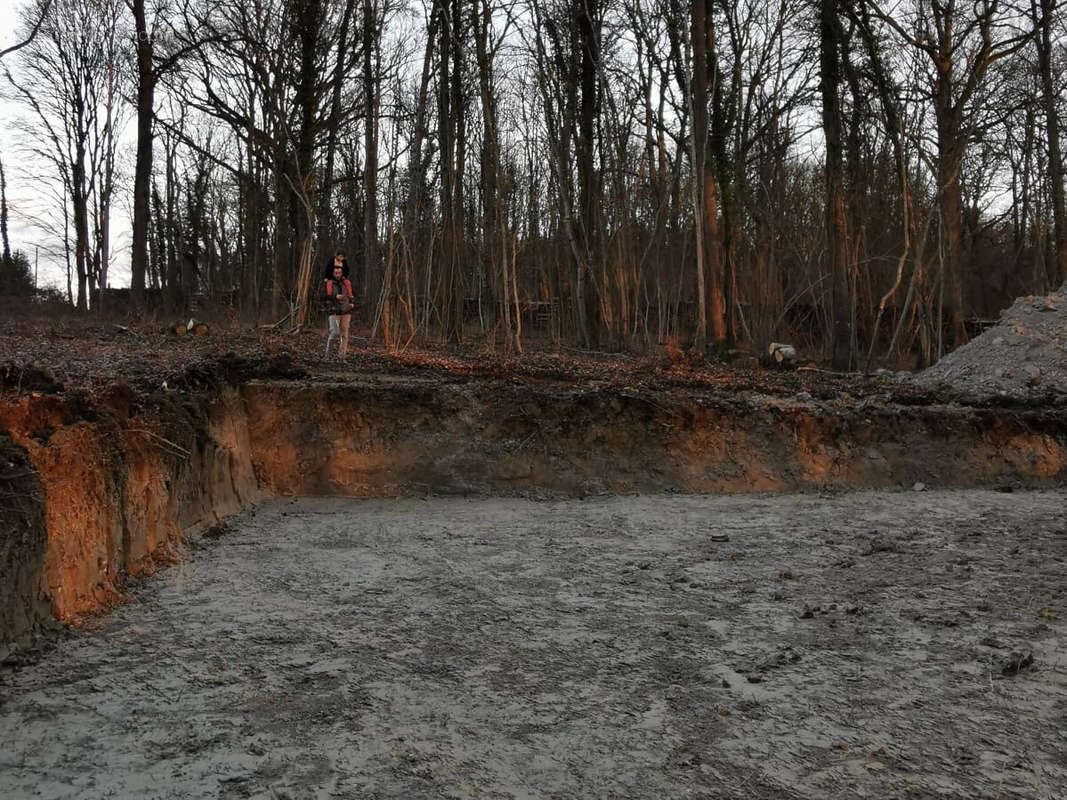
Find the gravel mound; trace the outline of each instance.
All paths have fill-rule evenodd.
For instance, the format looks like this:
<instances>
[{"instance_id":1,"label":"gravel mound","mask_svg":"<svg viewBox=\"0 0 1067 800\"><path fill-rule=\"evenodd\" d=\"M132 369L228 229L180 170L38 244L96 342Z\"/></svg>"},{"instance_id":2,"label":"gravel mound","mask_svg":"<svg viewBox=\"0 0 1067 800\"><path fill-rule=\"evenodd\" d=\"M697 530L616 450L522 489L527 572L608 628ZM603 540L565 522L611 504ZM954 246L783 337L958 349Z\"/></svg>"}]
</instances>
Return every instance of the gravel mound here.
<instances>
[{"instance_id":1,"label":"gravel mound","mask_svg":"<svg viewBox=\"0 0 1067 800\"><path fill-rule=\"evenodd\" d=\"M998 323L914 378L918 384L929 389L944 387L966 396L985 397L998 396L1023 399L1067 397L1067 289L1042 297L1031 296L1017 299L1013 305L1002 313Z\"/></svg>"}]
</instances>

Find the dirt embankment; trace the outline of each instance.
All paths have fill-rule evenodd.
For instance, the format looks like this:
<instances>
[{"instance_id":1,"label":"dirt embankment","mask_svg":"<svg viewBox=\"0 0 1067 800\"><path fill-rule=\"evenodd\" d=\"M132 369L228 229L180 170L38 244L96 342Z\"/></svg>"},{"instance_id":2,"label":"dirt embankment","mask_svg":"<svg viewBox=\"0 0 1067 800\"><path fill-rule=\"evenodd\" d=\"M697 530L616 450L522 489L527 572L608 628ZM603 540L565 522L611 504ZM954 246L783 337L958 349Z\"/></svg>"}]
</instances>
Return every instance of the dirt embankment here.
<instances>
[{"instance_id":1,"label":"dirt embankment","mask_svg":"<svg viewBox=\"0 0 1067 800\"><path fill-rule=\"evenodd\" d=\"M210 525L265 494L372 496L437 493L581 496L603 493L793 491L890 487L1034 486L1061 485L1067 477L1067 407L998 409L928 404L917 398L888 395L814 397L810 392L771 396L748 390L718 394L706 388L678 389L669 394L645 388L564 386L546 381L373 374L341 382L264 379L254 370L237 370L233 364L187 371L169 392L143 393L120 383L92 394L77 390L12 395L0 400L0 431L8 430L10 456L0 460L0 491L20 495L13 532L0 546L5 592L0 598L0 649L45 621L44 607L64 622L107 606L119 597L125 577L172 559L185 531Z\"/></svg>"},{"instance_id":2,"label":"dirt embankment","mask_svg":"<svg viewBox=\"0 0 1067 800\"><path fill-rule=\"evenodd\" d=\"M40 479L24 449L20 447L4 432L0 430L0 507L5 529L0 536L0 615L0 659L4 653L6 641L48 618L48 606L39 590L41 575L40 568L43 563L46 546L46 533L44 511L44 497Z\"/></svg>"},{"instance_id":3,"label":"dirt embankment","mask_svg":"<svg viewBox=\"0 0 1067 800\"><path fill-rule=\"evenodd\" d=\"M152 570L157 563L172 560L184 532L212 524L259 496L257 483L247 456L249 449L239 397L231 388L209 397L143 397L120 385L94 399L79 391L63 395L25 395L0 402L0 431L7 431L1 465L23 474L22 507L17 509L15 534L4 540L4 574L16 577L0 597L0 652L47 621L47 611L63 622L112 604L121 594L125 577Z\"/></svg>"},{"instance_id":4,"label":"dirt embankment","mask_svg":"<svg viewBox=\"0 0 1067 800\"><path fill-rule=\"evenodd\" d=\"M947 405L907 406L878 399L821 401L804 394L787 399L745 394L724 398L701 392L664 395L608 389L558 389L507 381L437 384L408 379L337 383L252 382L243 389L256 472L265 489L277 494L373 496L427 492L494 494L546 493L573 496L607 493L801 491L912 486L1037 486L1059 483L1067 476L1067 409L1001 411Z\"/></svg>"}]
</instances>

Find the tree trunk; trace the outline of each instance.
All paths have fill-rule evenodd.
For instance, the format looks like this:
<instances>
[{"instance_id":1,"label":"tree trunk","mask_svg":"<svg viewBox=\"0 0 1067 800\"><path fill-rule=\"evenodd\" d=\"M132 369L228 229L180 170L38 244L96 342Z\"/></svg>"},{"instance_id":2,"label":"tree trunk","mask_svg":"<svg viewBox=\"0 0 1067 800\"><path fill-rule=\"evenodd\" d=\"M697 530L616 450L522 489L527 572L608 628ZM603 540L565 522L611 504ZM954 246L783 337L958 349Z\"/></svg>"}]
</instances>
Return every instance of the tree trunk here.
<instances>
[{"instance_id":1,"label":"tree trunk","mask_svg":"<svg viewBox=\"0 0 1067 800\"><path fill-rule=\"evenodd\" d=\"M848 281L848 239L846 219L841 114L839 93L840 79L840 29L837 14L838 0L820 0L820 46L822 117L826 146L826 232L831 275L832 298L831 305L831 332L832 362L835 369L846 370L852 367L851 348L851 308Z\"/></svg>"},{"instance_id":2,"label":"tree trunk","mask_svg":"<svg viewBox=\"0 0 1067 800\"><path fill-rule=\"evenodd\" d=\"M130 299L134 312L143 311L145 304L145 281L148 259L148 244L150 213L150 190L153 142L152 133L153 111L156 77L153 67L153 41L147 29L145 13L145 0L132 0L137 50L137 135L133 206Z\"/></svg>"},{"instance_id":3,"label":"tree trunk","mask_svg":"<svg viewBox=\"0 0 1067 800\"><path fill-rule=\"evenodd\" d=\"M721 252L719 244L717 185L714 170L714 155L709 144L709 79L712 75L712 59L715 43L711 0L693 0L691 24L693 71L692 85L693 121L693 166L696 185L697 279L698 318L694 347L702 353L709 345L708 335L710 326L711 345L718 350L726 342L725 305Z\"/></svg>"},{"instance_id":4,"label":"tree trunk","mask_svg":"<svg viewBox=\"0 0 1067 800\"><path fill-rule=\"evenodd\" d=\"M378 41L377 4L371 0L364 0L363 80L366 112L364 145L366 159L364 175L364 261L362 286L356 287L357 292L366 287L377 287L379 281L378 212L378 146L379 80L375 70L374 61Z\"/></svg>"},{"instance_id":5,"label":"tree trunk","mask_svg":"<svg viewBox=\"0 0 1067 800\"><path fill-rule=\"evenodd\" d=\"M6 269L11 263L11 254L8 233L8 209L6 195L6 181L2 163L0 161L0 239L2 239L2 252L0 252L0 258L2 258L3 267Z\"/></svg>"},{"instance_id":6,"label":"tree trunk","mask_svg":"<svg viewBox=\"0 0 1067 800\"><path fill-rule=\"evenodd\" d=\"M438 281L438 293L444 338L449 341L460 341L463 335L464 299L462 254L464 242L463 169L465 158L465 119L463 59L464 30L461 0L441 0L447 10L442 16L440 47L439 112L439 131L441 170L441 184L440 193L442 213L441 252L441 269Z\"/></svg>"},{"instance_id":7,"label":"tree trunk","mask_svg":"<svg viewBox=\"0 0 1067 800\"><path fill-rule=\"evenodd\" d=\"M599 177L595 165L597 139L596 128L600 105L597 75L600 56L599 0L575 0L578 25L580 103L578 117L578 134L575 142L576 164L579 182L579 197L578 201L580 246L584 257L578 267L582 288L584 312L583 337L585 347L594 347L599 340L601 324L599 294L602 289L595 280L595 266L602 264L600 208L602 202Z\"/></svg>"},{"instance_id":8,"label":"tree trunk","mask_svg":"<svg viewBox=\"0 0 1067 800\"><path fill-rule=\"evenodd\" d=\"M462 342L465 314L466 288L465 261L466 236L465 229L465 185L467 113L465 86L466 77L464 67L466 63L465 50L467 34L462 24L465 0L454 0L452 9L455 41L452 51L453 71L451 105L454 129L454 142L455 150L451 204L452 208L451 217L453 230L451 263L453 304L451 322L449 326L449 339Z\"/></svg>"},{"instance_id":9,"label":"tree trunk","mask_svg":"<svg viewBox=\"0 0 1067 800\"><path fill-rule=\"evenodd\" d=\"M1058 0L1040 0L1040 25L1035 41L1038 51L1040 75L1048 141L1049 175L1052 201L1055 262L1057 267L1057 280L1067 287L1067 209L1065 209L1064 162L1061 146L1058 107L1059 96L1052 72L1053 45L1050 34L1055 13L1059 8ZM1037 13L1032 0L1032 15Z\"/></svg>"},{"instance_id":10,"label":"tree trunk","mask_svg":"<svg viewBox=\"0 0 1067 800\"><path fill-rule=\"evenodd\" d=\"M425 140L428 134L427 123L430 84L433 71L433 57L436 49L438 28L443 11L438 2L434 2L431 8L419 87L414 117L414 127L408 167L408 195L404 206L401 239L407 244L403 249L405 299L404 304L410 326L429 323L425 316L420 314L416 300L418 293L414 275L419 264L424 263L419 258L419 220L424 202L425 168L423 151ZM425 255L428 259L432 251L432 243L427 242ZM430 292L426 292L423 299L428 303Z\"/></svg>"},{"instance_id":11,"label":"tree trunk","mask_svg":"<svg viewBox=\"0 0 1067 800\"><path fill-rule=\"evenodd\" d=\"M934 110L937 128L937 162L936 171L942 259L941 264L939 293L943 299L942 306L948 315L950 337L949 348L961 345L967 341L964 320L963 283L961 245L962 213L963 204L960 174L964 153L964 142L957 111L958 106L953 103L953 66L949 57L936 60L937 72L934 95ZM940 357L945 350L943 342L935 356Z\"/></svg>"},{"instance_id":12,"label":"tree trunk","mask_svg":"<svg viewBox=\"0 0 1067 800\"><path fill-rule=\"evenodd\" d=\"M493 92L493 80L488 45L488 38L491 28L492 10L489 0L473 0L473 30L476 54L483 127L482 147L480 157L482 188L482 256L480 268L487 279L484 283L488 285L493 303L495 318L501 311L506 318L507 301L506 282L499 274L507 265L498 264L496 244L497 234L498 150L495 98Z\"/></svg>"},{"instance_id":13,"label":"tree trunk","mask_svg":"<svg viewBox=\"0 0 1067 800\"><path fill-rule=\"evenodd\" d=\"M271 314L275 319L281 315L287 287L291 256L291 227L289 223L288 204L290 190L285 178L288 169L287 160L280 152L276 157L273 165L275 189L274 206L274 231L275 243L272 266L271 295Z\"/></svg>"},{"instance_id":14,"label":"tree trunk","mask_svg":"<svg viewBox=\"0 0 1067 800\"><path fill-rule=\"evenodd\" d=\"M292 324L301 327L306 321L311 284L311 265L314 255L314 236L317 186L314 171L315 140L319 129L318 119L320 102L318 58L323 20L323 0L303 0L298 5L299 77L295 102L300 112L300 124L293 167L293 173L288 180L289 210L298 262L290 267L288 275L292 283L288 287L287 295L294 304Z\"/></svg>"},{"instance_id":15,"label":"tree trunk","mask_svg":"<svg viewBox=\"0 0 1067 800\"><path fill-rule=\"evenodd\" d=\"M166 240L166 269L169 311L184 313L187 299L184 295L181 277L181 269L178 252L178 229L176 219L177 196L175 161L176 157L175 146L172 140L167 148L165 172L166 210L165 224Z\"/></svg>"},{"instance_id":16,"label":"tree trunk","mask_svg":"<svg viewBox=\"0 0 1067 800\"><path fill-rule=\"evenodd\" d=\"M346 72L346 55L348 51L348 33L356 0L346 0L338 35L337 56L334 71L327 139L325 162L319 194L318 226L321 240L330 239L335 236L332 217L333 178L335 166L338 127L341 119L342 89Z\"/></svg>"},{"instance_id":17,"label":"tree trunk","mask_svg":"<svg viewBox=\"0 0 1067 800\"><path fill-rule=\"evenodd\" d=\"M74 306L75 302L72 285L72 270L70 246L70 209L68 203L67 185L64 185L63 214L63 236L67 297L69 305Z\"/></svg>"},{"instance_id":18,"label":"tree trunk","mask_svg":"<svg viewBox=\"0 0 1067 800\"><path fill-rule=\"evenodd\" d=\"M114 128L115 106L117 98L113 65L109 65L105 104L105 126L99 135L97 145L100 150L97 177L97 203L96 216L97 236L96 249L99 254L99 262L97 271L98 291L97 311L101 313L105 311L105 291L108 287L110 262L110 213L115 181L115 143Z\"/></svg>"},{"instance_id":19,"label":"tree trunk","mask_svg":"<svg viewBox=\"0 0 1067 800\"><path fill-rule=\"evenodd\" d=\"M88 204L85 187L85 148L83 142L77 141L75 148L75 159L72 171L72 202L75 232L75 266L77 278L77 295L76 308L80 311L86 311L88 307L88 296L87 277L89 256L88 251L89 234L88 229Z\"/></svg>"},{"instance_id":20,"label":"tree trunk","mask_svg":"<svg viewBox=\"0 0 1067 800\"><path fill-rule=\"evenodd\" d=\"M440 204L442 217L439 273L437 277L438 291L436 292L443 330L446 339L453 340L452 315L454 284L453 273L457 267L454 263L454 244L455 230L453 222L453 183L455 179L455 129L453 117L455 111L452 106L452 82L462 80L461 76L452 75L451 60L453 49L457 46L455 31L456 18L450 0L436 0L442 6L439 52L438 109L438 136L440 168Z\"/></svg>"}]
</instances>

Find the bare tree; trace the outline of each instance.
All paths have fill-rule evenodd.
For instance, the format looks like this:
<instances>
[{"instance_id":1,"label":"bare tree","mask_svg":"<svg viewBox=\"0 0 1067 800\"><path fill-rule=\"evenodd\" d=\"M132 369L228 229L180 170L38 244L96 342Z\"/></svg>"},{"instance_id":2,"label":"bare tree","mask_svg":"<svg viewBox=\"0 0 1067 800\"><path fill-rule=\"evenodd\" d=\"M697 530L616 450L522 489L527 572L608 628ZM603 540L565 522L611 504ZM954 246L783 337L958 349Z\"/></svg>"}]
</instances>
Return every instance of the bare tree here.
<instances>
[{"instance_id":1,"label":"bare tree","mask_svg":"<svg viewBox=\"0 0 1067 800\"><path fill-rule=\"evenodd\" d=\"M2 161L0 161L0 244L2 244L2 250L0 250L0 259L1 257L5 268L10 261L11 253L8 231L8 209L6 187L6 179L3 167Z\"/></svg>"},{"instance_id":2,"label":"bare tree","mask_svg":"<svg viewBox=\"0 0 1067 800\"><path fill-rule=\"evenodd\" d=\"M953 1L934 0L929 5L919 1L907 16L887 13L876 1L869 0L873 12L900 36L902 41L926 55L931 70L928 93L936 126L936 177L942 259L940 279L949 320L951 343L957 345L966 341L964 291L964 258L962 238L963 210L961 175L968 143L976 133L972 104L993 64L1024 47L1032 35L1032 29L1020 28L1015 11L997 0L982 0L964 7Z\"/></svg>"},{"instance_id":3,"label":"bare tree","mask_svg":"<svg viewBox=\"0 0 1067 800\"><path fill-rule=\"evenodd\" d=\"M5 74L19 98L32 113L32 124L40 135L29 147L33 153L53 165L69 194L75 238L74 260L78 283L77 308L87 309L89 288L103 288L106 281L109 253L109 224L114 185L117 110L116 106L122 81L118 4L112 0L87 5L69 0L53 0L37 25L38 35L20 52L21 70L18 81L5 68ZM96 221L91 233L90 216Z\"/></svg>"},{"instance_id":4,"label":"bare tree","mask_svg":"<svg viewBox=\"0 0 1067 800\"><path fill-rule=\"evenodd\" d=\"M1059 282L1067 285L1067 202L1065 198L1065 168L1060 136L1061 117L1059 111L1060 88L1054 79L1052 63L1054 54L1053 31L1056 20L1062 18L1062 4L1055 0L1031 0L1029 9L1031 21L1036 31L1034 42L1037 53L1042 105L1044 110L1048 152L1048 169L1052 206L1054 257Z\"/></svg>"},{"instance_id":5,"label":"bare tree","mask_svg":"<svg viewBox=\"0 0 1067 800\"><path fill-rule=\"evenodd\" d=\"M831 338L832 362L835 368L845 370L852 368L852 308L848 283L849 263L849 248L846 212L841 113L839 92L841 79L840 51L843 45L843 35L838 14L838 0L820 0L819 11L822 109L822 119L826 150L826 217L828 252L830 264L832 300L831 307Z\"/></svg>"},{"instance_id":6,"label":"bare tree","mask_svg":"<svg viewBox=\"0 0 1067 800\"><path fill-rule=\"evenodd\" d=\"M0 59L7 55L14 53L32 43L39 32L49 12L52 0L44 0L37 10L36 20L23 40L12 46L0 51Z\"/></svg>"}]
</instances>

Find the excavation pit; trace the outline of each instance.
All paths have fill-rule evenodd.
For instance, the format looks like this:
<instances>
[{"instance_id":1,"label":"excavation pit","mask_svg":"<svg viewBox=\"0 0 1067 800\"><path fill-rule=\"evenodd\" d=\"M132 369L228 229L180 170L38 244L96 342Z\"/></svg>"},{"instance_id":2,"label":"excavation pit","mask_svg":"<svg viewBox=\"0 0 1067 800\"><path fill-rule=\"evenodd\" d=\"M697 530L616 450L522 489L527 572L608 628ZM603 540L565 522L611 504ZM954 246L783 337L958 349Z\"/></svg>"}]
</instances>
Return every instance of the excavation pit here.
<instances>
[{"instance_id":1,"label":"excavation pit","mask_svg":"<svg viewBox=\"0 0 1067 800\"><path fill-rule=\"evenodd\" d=\"M1062 571L1067 553L1067 409L1060 403L954 401L892 381L849 382L795 375L732 379L626 375L587 383L545 374L502 377L424 370L348 375L324 368L308 373L288 360L224 361L187 369L160 392L151 385L21 391L0 401L0 489L19 509L1 555L14 580L0 584L0 656L38 636L38 648L13 652L0 674L0 750L0 797L644 797L1059 796L1067 785L1062 758L1065 685ZM51 618L81 626L40 637Z\"/></svg>"}]
</instances>

